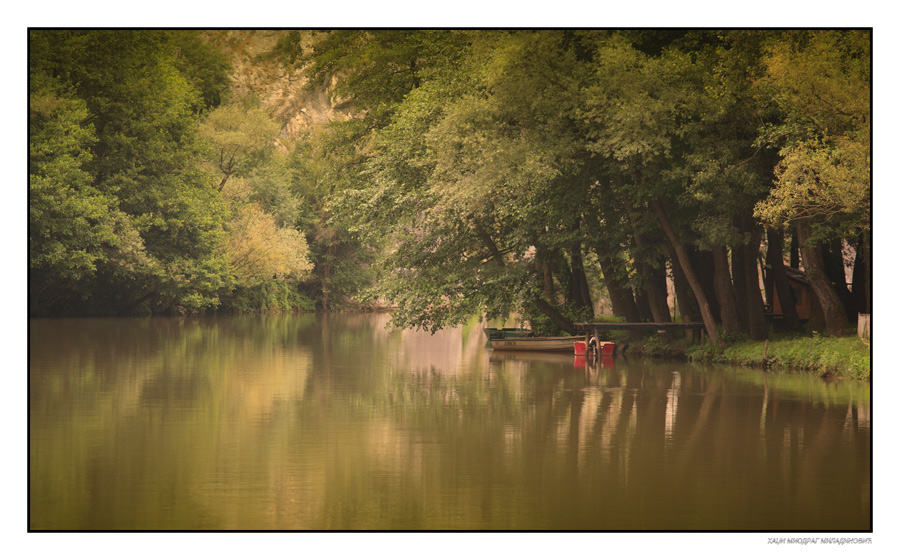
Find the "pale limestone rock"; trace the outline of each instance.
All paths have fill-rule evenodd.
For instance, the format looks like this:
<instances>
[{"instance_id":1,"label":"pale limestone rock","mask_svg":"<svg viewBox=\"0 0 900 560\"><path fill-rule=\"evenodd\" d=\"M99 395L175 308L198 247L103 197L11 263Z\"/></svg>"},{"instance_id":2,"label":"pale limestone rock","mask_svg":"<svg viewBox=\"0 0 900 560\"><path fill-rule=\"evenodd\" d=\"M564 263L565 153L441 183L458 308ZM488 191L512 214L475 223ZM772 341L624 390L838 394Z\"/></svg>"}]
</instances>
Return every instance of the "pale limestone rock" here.
<instances>
[{"instance_id":1,"label":"pale limestone rock","mask_svg":"<svg viewBox=\"0 0 900 560\"><path fill-rule=\"evenodd\" d=\"M284 68L278 61L260 59L260 57L275 47L280 36L288 31L270 30L225 30L203 32L206 40L230 56L233 68L232 83L233 92L238 96L253 95L258 96L264 106L273 108L273 115L282 125L279 141L280 146L295 139L308 128L324 124L333 120L347 118L350 114L349 108L338 99L334 99L330 93L337 81L333 78L328 85L311 91L304 90L307 81L305 68L291 69ZM313 45L321 32L303 31L303 48Z\"/></svg>"}]
</instances>

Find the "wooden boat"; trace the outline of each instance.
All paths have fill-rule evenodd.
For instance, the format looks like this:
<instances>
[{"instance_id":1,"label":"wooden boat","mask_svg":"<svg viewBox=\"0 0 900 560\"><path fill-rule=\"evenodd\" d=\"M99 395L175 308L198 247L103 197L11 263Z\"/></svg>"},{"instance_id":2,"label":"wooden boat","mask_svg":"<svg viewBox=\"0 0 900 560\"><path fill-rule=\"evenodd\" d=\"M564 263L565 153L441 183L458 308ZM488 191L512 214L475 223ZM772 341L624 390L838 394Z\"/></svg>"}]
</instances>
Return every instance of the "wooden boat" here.
<instances>
[{"instance_id":1,"label":"wooden boat","mask_svg":"<svg viewBox=\"0 0 900 560\"><path fill-rule=\"evenodd\" d=\"M483 328L483 332L489 340L522 337L529 337L533 335L533 331L529 329L515 328L489 328Z\"/></svg>"},{"instance_id":2,"label":"wooden boat","mask_svg":"<svg viewBox=\"0 0 900 560\"><path fill-rule=\"evenodd\" d=\"M490 342L492 349L497 350L561 352L564 351L574 353L574 342L584 340L584 336L570 336L566 337L521 337L497 339L492 339Z\"/></svg>"}]
</instances>

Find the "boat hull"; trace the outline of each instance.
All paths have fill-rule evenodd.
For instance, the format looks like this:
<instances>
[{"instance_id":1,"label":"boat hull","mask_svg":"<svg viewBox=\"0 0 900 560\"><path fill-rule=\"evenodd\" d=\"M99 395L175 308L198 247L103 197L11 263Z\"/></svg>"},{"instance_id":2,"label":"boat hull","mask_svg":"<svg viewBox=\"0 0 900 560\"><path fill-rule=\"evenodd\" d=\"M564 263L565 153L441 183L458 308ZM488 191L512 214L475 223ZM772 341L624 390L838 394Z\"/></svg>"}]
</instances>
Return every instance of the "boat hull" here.
<instances>
[{"instance_id":1,"label":"boat hull","mask_svg":"<svg viewBox=\"0 0 900 560\"><path fill-rule=\"evenodd\" d=\"M507 338L490 341L492 349L498 350L533 351L556 352L574 352L574 342L584 340L584 337L575 336L571 337L531 337Z\"/></svg>"}]
</instances>

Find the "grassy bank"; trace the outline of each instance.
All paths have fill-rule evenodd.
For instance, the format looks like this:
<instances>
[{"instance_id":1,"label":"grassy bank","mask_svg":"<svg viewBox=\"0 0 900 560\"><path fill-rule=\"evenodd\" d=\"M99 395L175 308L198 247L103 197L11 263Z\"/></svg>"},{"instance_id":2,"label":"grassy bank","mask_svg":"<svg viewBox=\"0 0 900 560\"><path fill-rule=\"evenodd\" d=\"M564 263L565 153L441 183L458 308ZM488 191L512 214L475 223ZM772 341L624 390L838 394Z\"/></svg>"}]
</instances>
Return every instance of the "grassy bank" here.
<instances>
[{"instance_id":1,"label":"grassy bank","mask_svg":"<svg viewBox=\"0 0 900 560\"><path fill-rule=\"evenodd\" d=\"M871 350L869 345L855 336L834 338L816 335L776 334L767 341L752 341L742 338L726 340L722 347L708 343L703 345L692 345L685 339L666 341L658 337L652 337L628 343L628 353L654 357L684 359L698 362L809 371L825 375L862 380L871 378Z\"/></svg>"}]
</instances>

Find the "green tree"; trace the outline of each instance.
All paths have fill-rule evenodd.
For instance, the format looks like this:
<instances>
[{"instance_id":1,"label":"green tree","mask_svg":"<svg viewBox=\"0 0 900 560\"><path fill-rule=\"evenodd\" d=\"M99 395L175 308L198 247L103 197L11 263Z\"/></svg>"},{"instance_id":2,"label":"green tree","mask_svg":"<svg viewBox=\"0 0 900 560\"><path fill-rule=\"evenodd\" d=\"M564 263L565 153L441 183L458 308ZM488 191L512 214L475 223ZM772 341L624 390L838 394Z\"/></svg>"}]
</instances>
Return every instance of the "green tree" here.
<instances>
[{"instance_id":1,"label":"green tree","mask_svg":"<svg viewBox=\"0 0 900 560\"><path fill-rule=\"evenodd\" d=\"M218 107L210 112L199 127L201 136L208 143L209 159L214 163L215 169L221 178L218 184L220 191L225 187L230 177L236 173L247 178L254 168L271 157L281 127L271 117L266 110L258 106L258 102L247 99Z\"/></svg>"},{"instance_id":2,"label":"green tree","mask_svg":"<svg viewBox=\"0 0 900 560\"><path fill-rule=\"evenodd\" d=\"M79 284L80 301L70 300L69 312L111 313L156 312L192 310L215 302L222 279L224 261L218 253L224 209L209 176L196 169L199 146L194 135L199 111L206 106L197 89L198 80L185 76L187 58L178 34L161 31L130 31L38 30L30 32L29 72L35 84L50 78L66 91L66 96L83 103L96 139L90 146L91 157L83 160L80 168L89 176L92 187L119 210L109 215L117 221L118 243L106 248L108 258L95 260L96 272ZM32 226L44 219L35 215ZM217 81L203 79L203 83L213 84ZM221 76L221 67L212 74Z\"/></svg>"},{"instance_id":3,"label":"green tree","mask_svg":"<svg viewBox=\"0 0 900 560\"><path fill-rule=\"evenodd\" d=\"M370 207L390 217L395 234L390 246L397 247L385 264L392 273L382 284L386 297L403 299L402 311L394 317L400 324L437 327L457 323L474 314L500 317L516 311L549 316L559 329L573 331L572 318L544 296L554 297L552 265L567 282L567 303L583 309L574 312L580 319L593 314L583 266L582 211L590 181L579 173L583 167L570 113L578 103L578 70L573 49L566 47L563 33L474 33L463 55L433 74L406 97L391 123L377 138Z\"/></svg>"},{"instance_id":4,"label":"green tree","mask_svg":"<svg viewBox=\"0 0 900 560\"><path fill-rule=\"evenodd\" d=\"M33 312L46 314L56 302L77 291L96 271L97 263L108 258L107 248L118 243L117 229L124 224L113 198L102 194L93 185L93 178L84 168L91 158L90 148L96 140L92 127L87 123L88 113L84 101L63 97L50 84L34 85L29 100L29 293Z\"/></svg>"},{"instance_id":5,"label":"green tree","mask_svg":"<svg viewBox=\"0 0 900 560\"><path fill-rule=\"evenodd\" d=\"M682 184L682 200L696 208L696 213L685 229L694 232L697 245L711 252L714 265L714 291L719 304L723 329L733 332L742 331L757 339L766 338L768 329L758 280L758 260L762 229L752 218L753 206L768 194L773 176L772 169L776 160L774 151L753 145L759 126L770 117L763 102L755 94L752 84L763 72L762 58L771 33L755 31L700 32L705 47L690 51L698 69L695 90L696 99L695 116L684 127L683 157L673 165L672 173ZM731 276L727 262L728 248L731 252Z\"/></svg>"},{"instance_id":6,"label":"green tree","mask_svg":"<svg viewBox=\"0 0 900 560\"><path fill-rule=\"evenodd\" d=\"M178 68L179 72L189 80L199 94L199 97L192 110L197 113L213 109L226 102L230 96L230 74L232 70L230 62L225 54L209 45L196 31L184 30L174 30L169 32L173 43L176 49L174 55L174 65Z\"/></svg>"},{"instance_id":7,"label":"green tree","mask_svg":"<svg viewBox=\"0 0 900 560\"><path fill-rule=\"evenodd\" d=\"M296 301L299 283L305 281L312 267L307 239L299 229L303 211L301 200L293 191L291 164L278 139L281 127L259 103L257 99L246 98L219 107L209 113L198 128L206 146L206 165L218 178L218 189L230 210L230 217L225 225L224 251L234 283L229 294L228 307L236 309L282 307L282 303L269 297L271 291L288 294Z\"/></svg>"},{"instance_id":8,"label":"green tree","mask_svg":"<svg viewBox=\"0 0 900 560\"><path fill-rule=\"evenodd\" d=\"M373 156L376 139L407 95L421 84L423 78L454 59L464 34L441 31L358 31L344 30L330 33L308 51L310 88L328 87L338 103L352 112L353 119L330 123L327 131L312 131L309 137L298 142L294 155L295 192L305 200L302 224L309 233L310 244L316 266L311 286L326 308L368 283L373 271L369 264L376 259L384 238L390 235L401 207L388 201L395 195L382 187L373 187L368 166ZM367 300L379 301L384 293L366 295Z\"/></svg>"},{"instance_id":9,"label":"green tree","mask_svg":"<svg viewBox=\"0 0 900 560\"><path fill-rule=\"evenodd\" d=\"M771 97L783 115L783 120L764 129L758 141L780 147L782 158L775 170L775 187L767 198L756 206L756 217L773 226L794 225L798 235L805 269L824 314L827 333L837 336L847 333L846 311L825 272L821 243L835 237L855 238L870 231L870 203L871 189L870 166L871 111L870 102L871 80L871 36L869 31L806 31L787 33L771 47L766 58L767 73L757 81L758 87Z\"/></svg>"},{"instance_id":10,"label":"green tree","mask_svg":"<svg viewBox=\"0 0 900 560\"><path fill-rule=\"evenodd\" d=\"M804 220L814 224L834 224L838 228L853 230L870 228L870 203L871 189L870 166L871 110L870 103L871 81L871 37L868 31L811 31L787 35L773 45L766 59L767 72L756 84L771 96L784 115L783 122L766 128L759 141L781 146L782 159L777 168L776 186L769 198L757 206L757 216L775 225Z\"/></svg>"},{"instance_id":11,"label":"green tree","mask_svg":"<svg viewBox=\"0 0 900 560\"><path fill-rule=\"evenodd\" d=\"M679 196L684 190L670 177L674 161L682 156L681 138L686 124L695 115L697 82L695 66L688 55L671 49L656 57L649 56L634 47L627 35L613 34L596 36L592 66L595 73L591 85L586 89L585 104L580 112L591 127L588 148L606 161L614 180L615 190L633 210L632 216L641 211L650 212L667 238L697 302L708 334L714 342L717 338L717 328L707 296L690 260L684 235L690 231L676 223L672 214L675 208L687 209ZM656 321L663 314L668 315L668 310L664 308L654 312ZM638 246L647 244L636 236Z\"/></svg>"},{"instance_id":12,"label":"green tree","mask_svg":"<svg viewBox=\"0 0 900 560\"><path fill-rule=\"evenodd\" d=\"M361 302L362 293L372 284L371 265L381 251L379 229L375 222L363 220L352 196L365 181L361 174L360 156L353 142L346 137L344 127L332 126L327 130L316 128L310 130L297 141L290 157L291 191L299 202L299 225L309 240L310 258L315 268L304 284L304 288L324 310Z\"/></svg>"},{"instance_id":13,"label":"green tree","mask_svg":"<svg viewBox=\"0 0 900 560\"><path fill-rule=\"evenodd\" d=\"M306 241L302 234L293 228L280 228L273 217L255 204L251 203L240 208L230 222L225 247L229 262L238 280L245 285L253 285L265 282L274 277L282 279L293 276L296 280L301 278L313 268L308 259L308 250Z\"/></svg>"}]
</instances>

